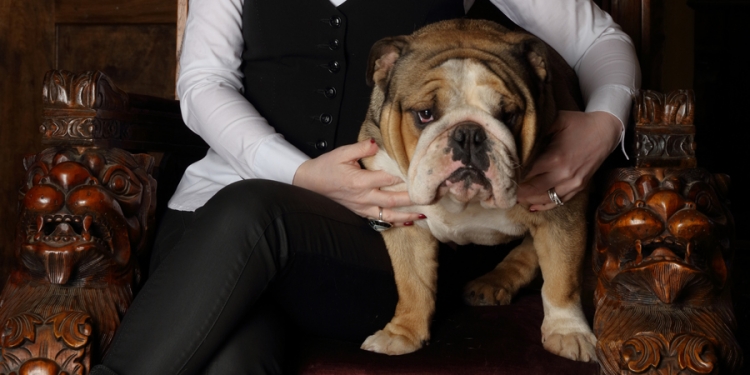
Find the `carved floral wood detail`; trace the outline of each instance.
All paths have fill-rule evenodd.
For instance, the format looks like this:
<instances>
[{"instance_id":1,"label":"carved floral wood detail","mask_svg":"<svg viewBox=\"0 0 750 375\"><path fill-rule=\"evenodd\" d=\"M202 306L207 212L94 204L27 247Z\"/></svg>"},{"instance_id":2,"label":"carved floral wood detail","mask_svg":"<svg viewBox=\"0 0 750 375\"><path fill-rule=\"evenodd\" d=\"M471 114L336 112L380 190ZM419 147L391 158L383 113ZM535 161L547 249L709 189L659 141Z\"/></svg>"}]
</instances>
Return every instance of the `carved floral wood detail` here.
<instances>
[{"instance_id":1,"label":"carved floral wood detail","mask_svg":"<svg viewBox=\"0 0 750 375\"><path fill-rule=\"evenodd\" d=\"M678 90L666 95L661 93L650 91L643 91L635 98L634 115L636 126L635 140L636 144L636 167L649 167L653 166L670 167L696 167L695 149L694 104L694 96L691 90Z\"/></svg>"},{"instance_id":2,"label":"carved floral wood detail","mask_svg":"<svg viewBox=\"0 0 750 375\"><path fill-rule=\"evenodd\" d=\"M90 367L90 351L89 338L92 332L91 319L88 314L78 311L65 311L51 316L45 317L35 314L24 313L7 320L3 329L2 354L3 362L0 362L0 374L34 375L39 374L70 375L85 375Z\"/></svg>"},{"instance_id":3,"label":"carved floral wood detail","mask_svg":"<svg viewBox=\"0 0 750 375\"><path fill-rule=\"evenodd\" d=\"M46 145L93 146L108 148L116 147L131 150L163 151L169 150L183 153L190 150L205 153L207 146L199 136L186 130L180 113L178 101L135 94L127 93L116 87L109 77L98 71L78 74L62 70L52 70L45 75L43 93L44 110L42 123L39 128L42 138L42 143Z\"/></svg>"},{"instance_id":4,"label":"carved floral wood detail","mask_svg":"<svg viewBox=\"0 0 750 375\"><path fill-rule=\"evenodd\" d=\"M714 175L703 169L695 168L694 146L654 151L651 143L642 139L672 139L673 133L692 136L693 98L689 91L681 91L667 95L645 91L638 96L635 107L636 127L637 167L616 170L612 175L604 200L597 210L594 267L598 280L595 296L596 304L594 331L598 338L597 351L603 374L703 374L736 373L742 362L742 353L733 335L736 322L731 306L728 284L731 268L734 225L726 200L729 184L728 175Z\"/></svg>"},{"instance_id":5,"label":"carved floral wood detail","mask_svg":"<svg viewBox=\"0 0 750 375\"><path fill-rule=\"evenodd\" d=\"M59 147L49 148L25 160L27 182L21 187L20 216L15 252L16 264L0 296L0 325L3 329L0 341L0 374L86 374L91 362L106 350L133 296L133 288L140 276L136 257L146 249L153 221L156 183L150 175L154 160L149 155L134 155L119 149L102 149L94 147Z\"/></svg>"},{"instance_id":6,"label":"carved floral wood detail","mask_svg":"<svg viewBox=\"0 0 750 375\"><path fill-rule=\"evenodd\" d=\"M76 74L61 70L54 70L47 73L44 79L43 97L44 107L44 117L40 130L45 140L77 142L89 141L95 139L121 139L127 137L127 128L118 119L107 119L106 112L122 110L129 107L129 96L113 84L110 78L100 72L88 72L81 74Z\"/></svg>"}]
</instances>

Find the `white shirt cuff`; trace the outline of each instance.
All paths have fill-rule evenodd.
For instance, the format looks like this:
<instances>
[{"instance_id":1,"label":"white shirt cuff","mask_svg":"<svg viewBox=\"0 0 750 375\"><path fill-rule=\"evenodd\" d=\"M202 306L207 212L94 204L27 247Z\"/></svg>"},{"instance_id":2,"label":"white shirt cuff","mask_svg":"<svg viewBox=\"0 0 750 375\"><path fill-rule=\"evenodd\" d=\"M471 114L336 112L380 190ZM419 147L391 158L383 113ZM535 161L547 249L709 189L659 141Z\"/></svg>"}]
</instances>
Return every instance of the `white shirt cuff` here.
<instances>
[{"instance_id":1,"label":"white shirt cuff","mask_svg":"<svg viewBox=\"0 0 750 375\"><path fill-rule=\"evenodd\" d=\"M586 106L585 112L595 112L600 111L610 113L620 120L621 126L621 130L620 137L618 142L621 146L622 151L626 158L629 160L624 143L625 125L628 121L633 99L633 95L629 87L618 85L606 85L600 87L591 94L589 101Z\"/></svg>"},{"instance_id":2,"label":"white shirt cuff","mask_svg":"<svg viewBox=\"0 0 750 375\"><path fill-rule=\"evenodd\" d=\"M277 135L271 137L260 144L256 152L253 168L259 178L267 179L291 184L297 169L302 163L310 159L308 156L290 144L282 137Z\"/></svg>"}]
</instances>

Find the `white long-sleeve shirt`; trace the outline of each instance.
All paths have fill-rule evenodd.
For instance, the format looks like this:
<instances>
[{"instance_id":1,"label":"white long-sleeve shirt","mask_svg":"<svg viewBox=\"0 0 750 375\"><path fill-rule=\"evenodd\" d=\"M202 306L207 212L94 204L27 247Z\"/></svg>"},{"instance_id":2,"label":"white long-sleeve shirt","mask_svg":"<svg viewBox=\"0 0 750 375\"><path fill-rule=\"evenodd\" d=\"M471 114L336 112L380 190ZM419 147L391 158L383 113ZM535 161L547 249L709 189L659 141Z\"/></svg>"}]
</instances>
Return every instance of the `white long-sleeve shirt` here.
<instances>
[{"instance_id":1,"label":"white long-sleeve shirt","mask_svg":"<svg viewBox=\"0 0 750 375\"><path fill-rule=\"evenodd\" d=\"M298 167L310 158L286 141L243 96L242 73L240 69L244 44L242 32L242 9L244 0L191 0L180 62L181 70L177 85L183 119L189 128L203 138L211 146L206 157L188 167L168 206L175 210L193 211L202 205L224 186L243 179L260 178L291 183ZM560 53L578 75L587 112L600 111L609 112L625 123L628 117L633 93L640 83L640 71L632 42L607 13L598 8L591 0L490 0L512 21L542 39ZM347 0L330 0L336 7ZM470 5L473 0L464 0Z\"/></svg>"}]
</instances>

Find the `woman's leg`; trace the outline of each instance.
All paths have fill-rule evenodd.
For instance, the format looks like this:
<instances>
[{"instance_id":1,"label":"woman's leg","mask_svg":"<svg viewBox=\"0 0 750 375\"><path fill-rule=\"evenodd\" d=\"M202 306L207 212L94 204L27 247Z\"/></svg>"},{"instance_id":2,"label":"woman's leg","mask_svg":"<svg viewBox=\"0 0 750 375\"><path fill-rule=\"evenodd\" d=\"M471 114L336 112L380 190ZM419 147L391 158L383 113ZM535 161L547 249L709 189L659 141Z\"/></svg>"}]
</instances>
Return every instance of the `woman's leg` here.
<instances>
[{"instance_id":1,"label":"woman's leg","mask_svg":"<svg viewBox=\"0 0 750 375\"><path fill-rule=\"evenodd\" d=\"M336 337L358 339L381 328L392 315L397 298L390 262L380 235L369 228L363 220L345 208L317 194L285 184L259 180L247 180L226 187L195 213L195 220L173 250L166 255L139 294L125 317L103 362L112 371L119 374L190 374L198 372L231 336L261 296L267 292L285 312L306 331Z\"/></svg>"},{"instance_id":2,"label":"woman's leg","mask_svg":"<svg viewBox=\"0 0 750 375\"><path fill-rule=\"evenodd\" d=\"M238 324L234 331L214 354L201 373L203 375L250 375L283 374L293 371L294 329L286 318L284 313L276 304L266 301L261 303Z\"/></svg>"},{"instance_id":3,"label":"woman's leg","mask_svg":"<svg viewBox=\"0 0 750 375\"><path fill-rule=\"evenodd\" d=\"M289 321L282 310L268 298L264 298L246 315L212 357L201 373L205 375L222 375L227 374L240 375L245 374L260 375L283 374L291 362L289 353L293 334ZM192 225L196 215L194 212L167 209L158 230L151 253L149 274L152 274Z\"/></svg>"}]
</instances>

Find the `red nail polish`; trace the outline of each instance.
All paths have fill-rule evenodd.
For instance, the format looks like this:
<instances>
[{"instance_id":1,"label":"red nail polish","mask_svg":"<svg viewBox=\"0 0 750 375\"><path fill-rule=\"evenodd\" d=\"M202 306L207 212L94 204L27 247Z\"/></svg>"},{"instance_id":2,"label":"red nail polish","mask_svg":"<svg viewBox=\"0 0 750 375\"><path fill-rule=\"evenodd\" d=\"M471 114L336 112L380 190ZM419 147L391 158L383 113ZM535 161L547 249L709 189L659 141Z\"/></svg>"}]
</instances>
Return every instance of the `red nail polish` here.
<instances>
[{"instance_id":1,"label":"red nail polish","mask_svg":"<svg viewBox=\"0 0 750 375\"><path fill-rule=\"evenodd\" d=\"M412 226L413 224L413 222L404 222L404 224L402 225L407 226Z\"/></svg>"},{"instance_id":2,"label":"red nail polish","mask_svg":"<svg viewBox=\"0 0 750 375\"><path fill-rule=\"evenodd\" d=\"M427 218L426 215L422 214L419 214L419 219L425 219Z\"/></svg>"},{"instance_id":3,"label":"red nail polish","mask_svg":"<svg viewBox=\"0 0 750 375\"><path fill-rule=\"evenodd\" d=\"M371 138L370 141L372 144L376 143L375 139L373 138Z\"/></svg>"}]
</instances>

